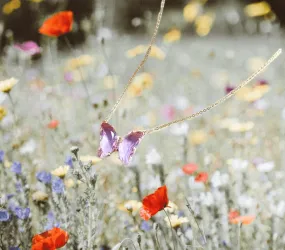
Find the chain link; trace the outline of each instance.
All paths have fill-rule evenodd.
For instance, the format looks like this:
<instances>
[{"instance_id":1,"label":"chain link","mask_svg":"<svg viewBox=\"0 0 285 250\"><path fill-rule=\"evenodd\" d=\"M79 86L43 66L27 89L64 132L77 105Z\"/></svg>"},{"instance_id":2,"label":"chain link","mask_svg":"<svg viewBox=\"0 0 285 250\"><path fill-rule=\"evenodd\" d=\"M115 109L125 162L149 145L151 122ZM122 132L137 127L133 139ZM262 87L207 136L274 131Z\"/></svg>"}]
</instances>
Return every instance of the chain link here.
<instances>
[{"instance_id":1,"label":"chain link","mask_svg":"<svg viewBox=\"0 0 285 250\"><path fill-rule=\"evenodd\" d=\"M125 94L127 90L133 81L135 77L140 70L144 65L148 58L152 47L155 42L157 33L160 25L166 0L162 0L161 2L160 9L159 14L158 12L157 20L154 32L149 46L143 59L131 77L123 92L116 103L113 107L106 120L104 121L108 122L109 121L119 105Z\"/></svg>"},{"instance_id":2,"label":"chain link","mask_svg":"<svg viewBox=\"0 0 285 250\"><path fill-rule=\"evenodd\" d=\"M142 131L146 134L150 134L156 132L157 132L174 124L176 124L187 120L191 120L203 114L217 106L223 103L228 99L238 92L238 91L249 83L258 75L263 71L282 53L282 49L279 49L264 65L244 81L236 88L223 97L219 99L219 100L200 111L189 116L167 123L157 126L153 128Z\"/></svg>"}]
</instances>

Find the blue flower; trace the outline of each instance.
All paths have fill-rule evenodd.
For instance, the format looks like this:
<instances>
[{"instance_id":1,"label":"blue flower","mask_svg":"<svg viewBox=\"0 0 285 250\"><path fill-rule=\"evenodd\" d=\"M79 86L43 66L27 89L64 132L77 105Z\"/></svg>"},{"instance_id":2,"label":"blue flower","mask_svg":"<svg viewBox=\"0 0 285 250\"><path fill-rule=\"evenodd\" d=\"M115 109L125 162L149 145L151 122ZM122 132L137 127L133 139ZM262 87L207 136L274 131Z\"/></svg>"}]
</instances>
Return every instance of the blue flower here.
<instances>
[{"instance_id":1,"label":"blue flower","mask_svg":"<svg viewBox=\"0 0 285 250\"><path fill-rule=\"evenodd\" d=\"M141 226L140 225L141 230L146 231L147 232L151 230L151 228L152 228L150 223L146 221L142 221Z\"/></svg>"},{"instance_id":2,"label":"blue flower","mask_svg":"<svg viewBox=\"0 0 285 250\"><path fill-rule=\"evenodd\" d=\"M16 207L14 210L15 215L20 219L23 220L28 218L30 214L30 208L26 208Z\"/></svg>"},{"instance_id":3,"label":"blue flower","mask_svg":"<svg viewBox=\"0 0 285 250\"><path fill-rule=\"evenodd\" d=\"M46 231L51 229L55 227L58 227L59 229L60 225L60 224L56 222L54 215L52 211L50 211L47 215L47 223L44 229L46 230Z\"/></svg>"},{"instance_id":4,"label":"blue flower","mask_svg":"<svg viewBox=\"0 0 285 250\"><path fill-rule=\"evenodd\" d=\"M7 193L6 198L9 200L14 197L14 194L8 194Z\"/></svg>"},{"instance_id":5,"label":"blue flower","mask_svg":"<svg viewBox=\"0 0 285 250\"><path fill-rule=\"evenodd\" d=\"M0 150L0 163L3 163L4 161L4 156L5 154L3 150Z\"/></svg>"},{"instance_id":6,"label":"blue flower","mask_svg":"<svg viewBox=\"0 0 285 250\"><path fill-rule=\"evenodd\" d=\"M65 164L71 166L69 167L73 168L73 163L72 156L67 156L66 161L65 159Z\"/></svg>"},{"instance_id":7,"label":"blue flower","mask_svg":"<svg viewBox=\"0 0 285 250\"><path fill-rule=\"evenodd\" d=\"M14 162L11 167L11 171L15 173L15 174L19 174L19 176L22 172L22 167L20 162Z\"/></svg>"},{"instance_id":8,"label":"blue flower","mask_svg":"<svg viewBox=\"0 0 285 250\"><path fill-rule=\"evenodd\" d=\"M16 182L18 183L15 183L15 185L17 192L22 192L23 190L22 184L20 182Z\"/></svg>"},{"instance_id":9,"label":"blue flower","mask_svg":"<svg viewBox=\"0 0 285 250\"><path fill-rule=\"evenodd\" d=\"M179 211L178 213L178 217L184 217L185 215L184 211Z\"/></svg>"},{"instance_id":10,"label":"blue flower","mask_svg":"<svg viewBox=\"0 0 285 250\"><path fill-rule=\"evenodd\" d=\"M52 176L49 172L43 171L41 171L37 173L36 176L36 177L38 180L39 181L45 184L47 184L51 183L52 177Z\"/></svg>"},{"instance_id":11,"label":"blue flower","mask_svg":"<svg viewBox=\"0 0 285 250\"><path fill-rule=\"evenodd\" d=\"M53 192L57 193L58 194L63 193L64 191L64 181L63 183L62 179L58 178L56 178L52 180L52 188Z\"/></svg>"},{"instance_id":12,"label":"blue flower","mask_svg":"<svg viewBox=\"0 0 285 250\"><path fill-rule=\"evenodd\" d=\"M0 210L0 220L1 222L5 222L9 220L10 216L7 210Z\"/></svg>"},{"instance_id":13,"label":"blue flower","mask_svg":"<svg viewBox=\"0 0 285 250\"><path fill-rule=\"evenodd\" d=\"M20 250L20 248L18 247L9 247L9 250Z\"/></svg>"}]
</instances>

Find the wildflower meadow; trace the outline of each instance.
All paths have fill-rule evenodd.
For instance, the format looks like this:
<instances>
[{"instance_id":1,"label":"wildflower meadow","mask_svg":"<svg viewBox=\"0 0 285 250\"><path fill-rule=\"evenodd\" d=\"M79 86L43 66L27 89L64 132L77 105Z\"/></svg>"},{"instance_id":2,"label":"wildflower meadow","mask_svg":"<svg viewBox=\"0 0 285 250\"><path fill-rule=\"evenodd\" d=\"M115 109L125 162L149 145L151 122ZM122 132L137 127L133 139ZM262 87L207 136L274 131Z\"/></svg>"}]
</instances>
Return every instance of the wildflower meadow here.
<instances>
[{"instance_id":1,"label":"wildflower meadow","mask_svg":"<svg viewBox=\"0 0 285 250\"><path fill-rule=\"evenodd\" d=\"M285 250L285 189L285 119L284 54L282 54L284 31L269 2L248 3L236 1L219 1L213 4L200 0L181 1L181 8L169 8L170 0L154 1L153 6L141 17L134 17L130 22L133 28L132 32L120 32L106 21L118 18L120 5L108 5L111 1L96 1L94 15L78 22L78 12L70 9L64 0L20 0L10 0L1 7L7 21L22 10L26 4L40 13L34 25L39 39L17 39L12 30L4 31L8 21L0 24L6 43L1 54L0 69L0 250L49 250L62 249L85 250L181 250L188 249ZM71 37L75 32L83 32L85 41L78 45ZM52 4L48 14L43 11L45 4Z\"/></svg>"}]
</instances>

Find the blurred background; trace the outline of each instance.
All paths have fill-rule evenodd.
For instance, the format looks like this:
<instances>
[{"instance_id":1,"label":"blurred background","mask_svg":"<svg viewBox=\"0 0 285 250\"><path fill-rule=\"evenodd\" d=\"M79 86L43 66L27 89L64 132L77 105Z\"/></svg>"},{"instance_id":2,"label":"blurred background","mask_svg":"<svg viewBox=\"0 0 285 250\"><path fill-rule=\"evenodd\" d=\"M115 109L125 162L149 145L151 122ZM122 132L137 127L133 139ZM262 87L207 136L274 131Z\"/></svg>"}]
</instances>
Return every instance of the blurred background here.
<instances>
[{"instance_id":1,"label":"blurred background","mask_svg":"<svg viewBox=\"0 0 285 250\"><path fill-rule=\"evenodd\" d=\"M13 41L19 42L29 40L40 42L40 36L37 30L44 17L56 12L56 11L68 9L73 11L75 16L76 22L73 33L69 35L69 40L74 44L79 44L85 41L87 34L97 34L103 26L119 33L142 33L147 32L156 18L160 0L126 0L122 1L110 0L0 0L0 18L1 52L5 46ZM183 29L184 33L195 34L193 35L204 36L211 34L231 33L238 33L254 35L260 33L264 33L268 34L277 30L285 24L285 2L281 0L255 1L243 0L197 0L193 1L185 0L168 0L166 3L166 9L164 18L168 22L163 22L161 30L163 32L172 27Z\"/></svg>"}]
</instances>

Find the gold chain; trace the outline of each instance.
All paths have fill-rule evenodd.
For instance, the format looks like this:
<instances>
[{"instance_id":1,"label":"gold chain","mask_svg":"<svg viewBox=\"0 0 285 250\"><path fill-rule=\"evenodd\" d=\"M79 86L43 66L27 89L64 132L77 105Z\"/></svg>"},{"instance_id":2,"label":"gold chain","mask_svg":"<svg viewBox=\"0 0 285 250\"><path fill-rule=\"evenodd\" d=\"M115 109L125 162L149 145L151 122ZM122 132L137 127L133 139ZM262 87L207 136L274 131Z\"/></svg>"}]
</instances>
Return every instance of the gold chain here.
<instances>
[{"instance_id":1,"label":"gold chain","mask_svg":"<svg viewBox=\"0 0 285 250\"><path fill-rule=\"evenodd\" d=\"M127 90L133 81L135 77L140 70L144 65L148 58L152 47L155 42L156 37L161 21L166 0L162 0L161 3L160 10L157 17L157 20L154 32L149 46L143 59L131 77L123 92L116 103L113 107L110 113L105 121L107 122L109 121L119 105Z\"/></svg>"},{"instance_id":2,"label":"gold chain","mask_svg":"<svg viewBox=\"0 0 285 250\"><path fill-rule=\"evenodd\" d=\"M176 124L184 121L193 119L207 112L217 106L221 104L238 92L238 91L249 83L258 75L263 71L282 53L282 49L279 49L264 65L244 81L236 88L223 97L218 100L214 103L203 109L198 112L186 117L167 123L157 126L153 128L142 131L146 134L150 134L156 132L157 132L174 124Z\"/></svg>"}]
</instances>

